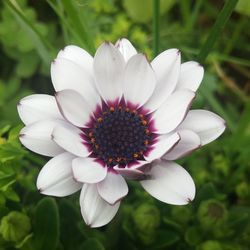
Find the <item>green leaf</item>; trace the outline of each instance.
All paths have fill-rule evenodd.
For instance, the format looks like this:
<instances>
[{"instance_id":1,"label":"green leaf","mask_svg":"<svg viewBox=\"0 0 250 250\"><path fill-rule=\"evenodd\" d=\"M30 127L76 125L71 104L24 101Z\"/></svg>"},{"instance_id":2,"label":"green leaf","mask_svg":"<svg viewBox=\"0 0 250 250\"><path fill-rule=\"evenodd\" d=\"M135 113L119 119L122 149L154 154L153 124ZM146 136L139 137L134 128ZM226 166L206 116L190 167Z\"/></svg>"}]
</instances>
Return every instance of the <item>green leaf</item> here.
<instances>
[{"instance_id":1,"label":"green leaf","mask_svg":"<svg viewBox=\"0 0 250 250\"><path fill-rule=\"evenodd\" d=\"M201 49L197 59L198 59L199 62L204 62L208 55L212 49L216 41L219 37L223 28L227 22L233 11L238 1L239 0L227 0L223 8L219 14L212 29L207 38Z\"/></svg>"},{"instance_id":2,"label":"green leaf","mask_svg":"<svg viewBox=\"0 0 250 250\"><path fill-rule=\"evenodd\" d=\"M94 45L93 40L86 24L86 20L84 18L84 12L83 14L84 6L82 5L76 6L76 4L80 4L75 1L66 0L62 0L61 3L63 6L69 20L71 24L71 29L75 29L75 31L79 36L83 42L84 43L83 45L90 53L94 53L95 48Z\"/></svg>"},{"instance_id":3,"label":"green leaf","mask_svg":"<svg viewBox=\"0 0 250 250\"><path fill-rule=\"evenodd\" d=\"M59 241L59 216L57 204L53 198L43 198L38 204L36 208L35 218L34 233L34 249L39 250L52 250L56 249L57 246Z\"/></svg>"},{"instance_id":4,"label":"green leaf","mask_svg":"<svg viewBox=\"0 0 250 250\"><path fill-rule=\"evenodd\" d=\"M179 235L174 231L166 230L159 230L157 233L157 237L154 245L154 249L165 249L165 248L174 244L180 239Z\"/></svg>"},{"instance_id":5,"label":"green leaf","mask_svg":"<svg viewBox=\"0 0 250 250\"><path fill-rule=\"evenodd\" d=\"M185 241L191 246L196 246L197 244L202 242L202 237L200 228L193 226L191 227L189 227L185 233Z\"/></svg>"},{"instance_id":6,"label":"green leaf","mask_svg":"<svg viewBox=\"0 0 250 250\"><path fill-rule=\"evenodd\" d=\"M24 30L30 37L30 38L33 42L38 53L46 65L50 65L49 64L52 58L51 57L50 53L52 49L50 45L46 40L46 39L33 24L23 13L20 7L16 1L14 0L7 0L4 2L9 8L9 9L18 22Z\"/></svg>"},{"instance_id":7,"label":"green leaf","mask_svg":"<svg viewBox=\"0 0 250 250\"><path fill-rule=\"evenodd\" d=\"M236 235L240 235L242 234L249 223L250 221L250 209L247 207L235 207L230 211L229 215L228 224L228 228L233 229Z\"/></svg>"},{"instance_id":8,"label":"green leaf","mask_svg":"<svg viewBox=\"0 0 250 250\"><path fill-rule=\"evenodd\" d=\"M4 187L5 186L10 184L11 182L12 184L14 179L15 181L15 176L16 175L12 174L3 175L3 177L0 171L0 188Z\"/></svg>"},{"instance_id":9,"label":"green leaf","mask_svg":"<svg viewBox=\"0 0 250 250\"><path fill-rule=\"evenodd\" d=\"M202 201L214 198L216 197L216 191L213 183L207 183L201 187L198 193L196 198L195 199L195 205L197 205L197 207L200 203Z\"/></svg>"},{"instance_id":10,"label":"green leaf","mask_svg":"<svg viewBox=\"0 0 250 250\"><path fill-rule=\"evenodd\" d=\"M152 18L153 15L152 0L136 0L137 1L131 0L124 0L123 3L125 9L129 16L136 22L141 23L145 23L149 22ZM173 0L161 0L160 3L161 8L160 9L160 14L163 14L169 10L174 5L175 1ZM159 1L159 0L155 0L157 1Z\"/></svg>"},{"instance_id":11,"label":"green leaf","mask_svg":"<svg viewBox=\"0 0 250 250\"><path fill-rule=\"evenodd\" d=\"M94 238L90 238L88 239L83 243L82 248L82 249L87 250L105 250L104 246L96 239Z\"/></svg>"},{"instance_id":12,"label":"green leaf","mask_svg":"<svg viewBox=\"0 0 250 250\"><path fill-rule=\"evenodd\" d=\"M239 13L245 15L250 16L250 1L248 0L239 0L235 10Z\"/></svg>"}]
</instances>

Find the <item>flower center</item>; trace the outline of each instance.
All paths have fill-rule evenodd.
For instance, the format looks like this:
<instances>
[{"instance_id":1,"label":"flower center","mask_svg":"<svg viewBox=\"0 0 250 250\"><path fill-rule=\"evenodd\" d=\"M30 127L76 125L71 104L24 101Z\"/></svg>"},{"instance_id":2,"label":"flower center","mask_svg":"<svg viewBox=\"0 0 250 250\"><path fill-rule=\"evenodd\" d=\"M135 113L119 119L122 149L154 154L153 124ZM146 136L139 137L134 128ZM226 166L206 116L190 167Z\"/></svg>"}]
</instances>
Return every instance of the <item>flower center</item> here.
<instances>
[{"instance_id":1,"label":"flower center","mask_svg":"<svg viewBox=\"0 0 250 250\"><path fill-rule=\"evenodd\" d=\"M88 132L87 136L89 141L92 146L93 156L101 160L110 167L117 165L121 165L124 166L137 160L144 160L143 155L151 145L152 139L152 134L149 127L149 121L144 115L136 110L132 110L127 107L117 106L119 107L111 107L101 112L98 118L94 121L93 126Z\"/></svg>"}]
</instances>

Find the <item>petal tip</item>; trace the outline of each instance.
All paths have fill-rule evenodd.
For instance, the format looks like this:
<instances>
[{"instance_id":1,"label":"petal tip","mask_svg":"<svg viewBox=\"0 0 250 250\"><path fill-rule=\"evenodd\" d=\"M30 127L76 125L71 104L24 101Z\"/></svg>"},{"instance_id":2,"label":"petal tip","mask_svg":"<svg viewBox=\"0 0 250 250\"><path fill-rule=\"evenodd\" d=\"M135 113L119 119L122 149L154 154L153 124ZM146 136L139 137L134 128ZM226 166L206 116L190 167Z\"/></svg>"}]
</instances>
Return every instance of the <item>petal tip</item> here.
<instances>
[{"instance_id":1,"label":"petal tip","mask_svg":"<svg viewBox=\"0 0 250 250\"><path fill-rule=\"evenodd\" d=\"M22 138L26 136L26 134L22 133L20 133L19 136L19 138Z\"/></svg>"},{"instance_id":2,"label":"petal tip","mask_svg":"<svg viewBox=\"0 0 250 250\"><path fill-rule=\"evenodd\" d=\"M193 202L194 198L187 198L187 204L189 204Z\"/></svg>"}]
</instances>

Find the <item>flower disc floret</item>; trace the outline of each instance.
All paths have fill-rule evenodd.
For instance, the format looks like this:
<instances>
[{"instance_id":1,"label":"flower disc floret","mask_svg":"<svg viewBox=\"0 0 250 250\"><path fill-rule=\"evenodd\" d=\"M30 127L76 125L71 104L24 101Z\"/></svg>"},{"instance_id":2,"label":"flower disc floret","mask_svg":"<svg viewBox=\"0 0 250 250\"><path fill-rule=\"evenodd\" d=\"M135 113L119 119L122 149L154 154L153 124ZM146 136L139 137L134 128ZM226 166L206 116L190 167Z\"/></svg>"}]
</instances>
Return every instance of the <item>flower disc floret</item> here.
<instances>
[{"instance_id":1,"label":"flower disc floret","mask_svg":"<svg viewBox=\"0 0 250 250\"><path fill-rule=\"evenodd\" d=\"M105 108L101 111L96 119L92 123L92 127L88 129L86 133L89 142L92 148L92 156L104 162L108 167L112 167L116 165L125 166L139 160L144 160L144 153L150 149L154 136L150 128L152 121L149 122L149 116L143 114L143 112L135 109L132 109L125 105L118 105Z\"/></svg>"}]
</instances>

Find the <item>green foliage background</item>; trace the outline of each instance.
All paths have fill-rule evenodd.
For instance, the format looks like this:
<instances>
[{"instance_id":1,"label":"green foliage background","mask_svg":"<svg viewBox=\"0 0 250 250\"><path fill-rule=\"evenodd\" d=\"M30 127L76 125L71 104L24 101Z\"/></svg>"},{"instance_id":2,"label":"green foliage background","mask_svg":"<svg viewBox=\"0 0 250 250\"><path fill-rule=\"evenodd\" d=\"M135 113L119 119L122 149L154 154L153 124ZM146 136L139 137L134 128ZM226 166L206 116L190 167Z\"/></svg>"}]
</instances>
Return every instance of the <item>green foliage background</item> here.
<instances>
[{"instance_id":1,"label":"green foliage background","mask_svg":"<svg viewBox=\"0 0 250 250\"><path fill-rule=\"evenodd\" d=\"M161 203L145 193L138 183L130 182L130 194L124 201L118 214L110 224L100 229L91 229L86 226L81 218L77 194L71 197L56 199L40 195L35 186L37 174L47 159L27 151L19 144L18 133L22 126L17 114L16 106L20 98L32 93L53 93L49 72L50 63L60 49L69 44L79 45L93 54L97 46L104 40L116 41L120 37L128 37L140 51L146 53L149 58L153 57L152 45L155 38L152 28L152 0L49 0L45 1L27 0L2 0L0 4L0 193L0 250L20 249L25 250L72 250L135 249L220 250L248 250L250 245L250 98L249 24L250 6L248 0L239 0L231 16L230 10L225 10L226 18L219 14L224 4L233 5L238 1L168 0L160 1L159 51L174 47L181 49L183 60L197 60L204 64L205 76L193 107L209 109L221 115L227 121L227 129L222 137L179 162L183 166L192 174L197 187L197 196L193 203L186 206L173 206Z\"/></svg>"}]
</instances>

